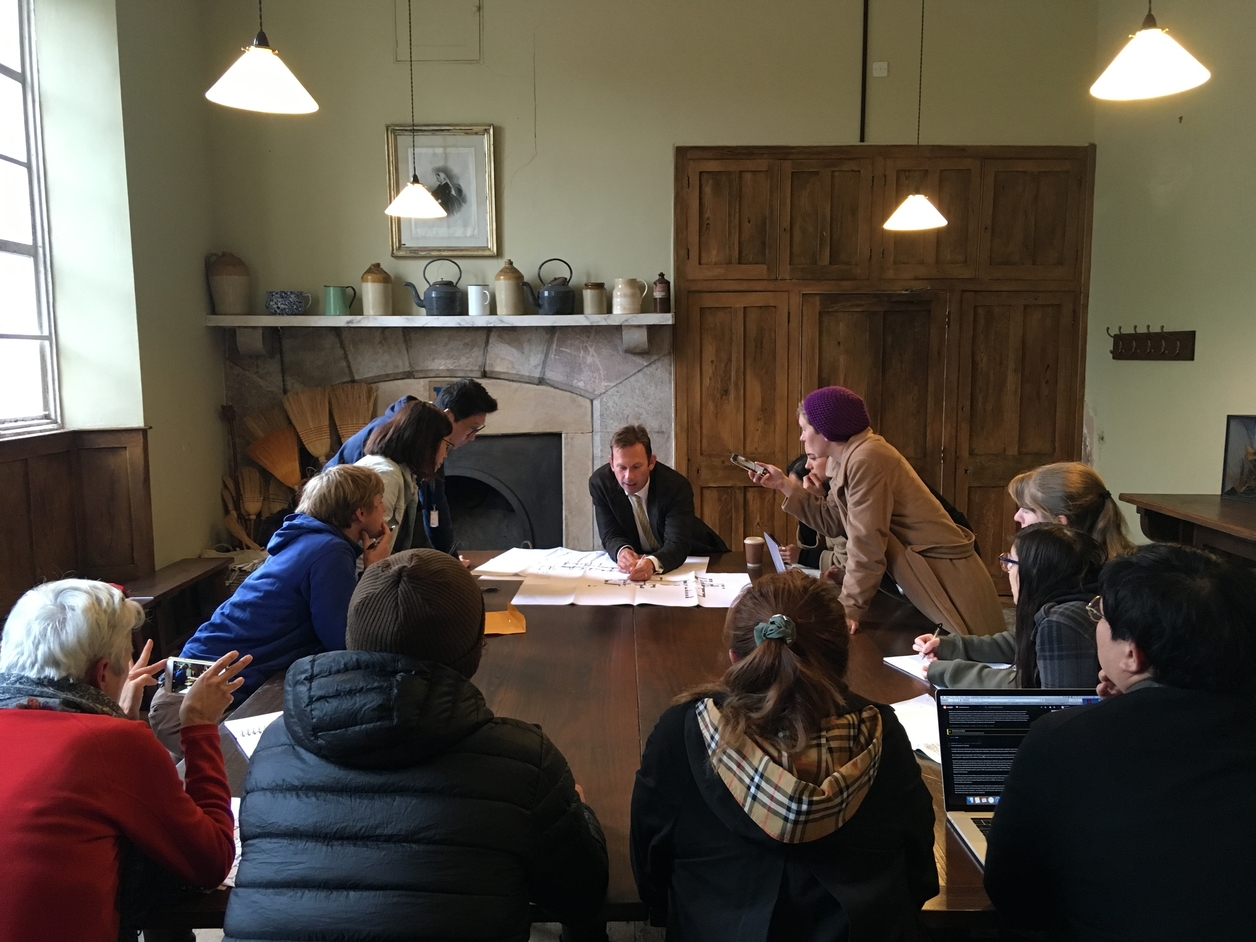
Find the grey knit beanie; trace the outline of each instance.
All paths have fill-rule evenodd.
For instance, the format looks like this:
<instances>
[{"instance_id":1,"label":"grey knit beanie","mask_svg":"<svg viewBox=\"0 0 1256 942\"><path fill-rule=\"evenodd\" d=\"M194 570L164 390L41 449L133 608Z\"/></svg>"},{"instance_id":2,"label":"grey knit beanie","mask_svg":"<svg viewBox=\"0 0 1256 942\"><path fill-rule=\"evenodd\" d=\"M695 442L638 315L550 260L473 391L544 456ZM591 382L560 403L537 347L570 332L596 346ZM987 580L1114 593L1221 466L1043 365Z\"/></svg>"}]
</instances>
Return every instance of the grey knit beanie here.
<instances>
[{"instance_id":1,"label":"grey knit beanie","mask_svg":"<svg viewBox=\"0 0 1256 942\"><path fill-rule=\"evenodd\" d=\"M454 557L428 548L397 553L367 567L349 603L346 632L346 649L400 654L441 663L470 678L478 668L484 634L485 612L482 593L474 577Z\"/></svg>"}]
</instances>

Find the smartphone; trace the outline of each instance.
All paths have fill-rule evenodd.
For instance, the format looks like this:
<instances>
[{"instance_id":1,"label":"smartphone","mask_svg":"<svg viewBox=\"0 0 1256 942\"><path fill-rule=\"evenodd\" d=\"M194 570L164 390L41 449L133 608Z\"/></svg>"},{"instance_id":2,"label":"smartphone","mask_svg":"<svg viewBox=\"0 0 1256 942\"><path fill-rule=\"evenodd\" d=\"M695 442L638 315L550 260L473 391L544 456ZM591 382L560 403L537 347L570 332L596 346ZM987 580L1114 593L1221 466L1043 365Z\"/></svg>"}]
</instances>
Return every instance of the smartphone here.
<instances>
[{"instance_id":1,"label":"smartphone","mask_svg":"<svg viewBox=\"0 0 1256 942\"><path fill-rule=\"evenodd\" d=\"M214 666L214 662L174 657L169 657L167 661L164 673L164 686L167 692L179 695L185 694L193 682L204 673Z\"/></svg>"},{"instance_id":2,"label":"smartphone","mask_svg":"<svg viewBox=\"0 0 1256 942\"><path fill-rule=\"evenodd\" d=\"M762 474L766 472L766 468L744 456L735 453L730 456L730 461L739 467L757 474Z\"/></svg>"}]
</instances>

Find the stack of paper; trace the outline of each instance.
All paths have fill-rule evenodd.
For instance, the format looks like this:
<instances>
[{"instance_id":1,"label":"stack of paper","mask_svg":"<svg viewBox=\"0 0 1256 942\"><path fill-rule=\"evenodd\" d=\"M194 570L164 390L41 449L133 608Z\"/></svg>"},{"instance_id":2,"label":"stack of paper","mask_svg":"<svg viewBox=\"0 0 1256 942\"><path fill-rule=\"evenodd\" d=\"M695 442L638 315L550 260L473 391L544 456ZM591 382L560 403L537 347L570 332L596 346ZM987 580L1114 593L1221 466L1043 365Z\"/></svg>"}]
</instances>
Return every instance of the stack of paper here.
<instances>
[{"instance_id":1,"label":"stack of paper","mask_svg":"<svg viewBox=\"0 0 1256 942\"><path fill-rule=\"evenodd\" d=\"M909 700L896 703L891 705L905 730L913 748L940 765L941 760L939 728L936 703L931 695L926 693Z\"/></svg>"},{"instance_id":2,"label":"stack of paper","mask_svg":"<svg viewBox=\"0 0 1256 942\"><path fill-rule=\"evenodd\" d=\"M548 573L527 575L512 601L518 605L567 605L571 604L597 606L628 605L654 605L668 607L693 607L728 608L751 581L746 573L698 574L691 572L676 578L672 572L643 582L633 582L622 574L600 578L561 578Z\"/></svg>"}]
</instances>

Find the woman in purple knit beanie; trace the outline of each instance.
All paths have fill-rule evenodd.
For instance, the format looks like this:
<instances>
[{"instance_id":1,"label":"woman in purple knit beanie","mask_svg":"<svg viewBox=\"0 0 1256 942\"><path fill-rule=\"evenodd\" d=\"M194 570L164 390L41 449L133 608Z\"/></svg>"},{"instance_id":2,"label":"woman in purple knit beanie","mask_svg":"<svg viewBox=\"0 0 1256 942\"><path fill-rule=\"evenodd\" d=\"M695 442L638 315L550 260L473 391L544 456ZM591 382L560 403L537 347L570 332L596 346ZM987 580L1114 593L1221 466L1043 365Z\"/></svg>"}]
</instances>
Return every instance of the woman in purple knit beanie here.
<instances>
[{"instance_id":1,"label":"woman in purple knit beanie","mask_svg":"<svg viewBox=\"0 0 1256 942\"><path fill-rule=\"evenodd\" d=\"M809 458L826 459L830 486L827 496L809 482L800 483L769 464L763 474L749 472L752 481L784 494L784 510L824 536L847 538L848 568L830 571L827 576L840 584L849 630L853 633L866 615L887 570L908 599L933 622L951 633L988 635L1004 631L1003 613L989 572L974 551L974 534L955 523L906 459L873 429L863 397L844 387L828 386L809 393L798 408L800 439Z\"/></svg>"}]
</instances>

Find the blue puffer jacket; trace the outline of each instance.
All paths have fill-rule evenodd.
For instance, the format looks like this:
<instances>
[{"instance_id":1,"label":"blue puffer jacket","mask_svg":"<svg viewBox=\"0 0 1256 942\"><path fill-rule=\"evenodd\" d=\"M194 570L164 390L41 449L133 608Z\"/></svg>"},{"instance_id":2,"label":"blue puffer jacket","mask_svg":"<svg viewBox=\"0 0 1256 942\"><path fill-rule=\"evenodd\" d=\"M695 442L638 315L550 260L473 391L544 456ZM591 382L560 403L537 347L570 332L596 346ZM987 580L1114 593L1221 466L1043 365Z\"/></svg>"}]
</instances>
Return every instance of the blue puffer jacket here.
<instances>
[{"instance_id":1,"label":"blue puffer jacket","mask_svg":"<svg viewBox=\"0 0 1256 942\"><path fill-rule=\"evenodd\" d=\"M334 526L304 514L289 515L267 545L268 557L188 640L181 653L181 657L212 661L233 650L253 655L254 660L241 674L246 683L235 694L235 703L240 703L273 674L285 669L297 659L320 651L344 649L348 604L357 583L356 562L363 550Z\"/></svg>"},{"instance_id":2,"label":"blue puffer jacket","mask_svg":"<svg viewBox=\"0 0 1256 942\"><path fill-rule=\"evenodd\" d=\"M477 688L456 672L439 664L391 654L344 650L299 660L286 675L284 718L267 728L251 760L240 815L243 854L225 918L225 936L232 940L416 939L527 940L530 928L529 901L570 925L592 921L604 899L608 875L605 841L592 811L579 800L565 759L536 725L492 716Z\"/></svg>"}]
</instances>

